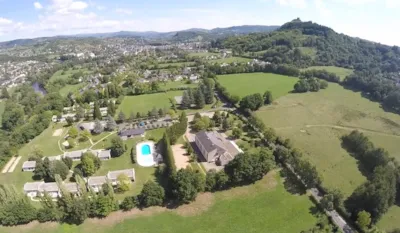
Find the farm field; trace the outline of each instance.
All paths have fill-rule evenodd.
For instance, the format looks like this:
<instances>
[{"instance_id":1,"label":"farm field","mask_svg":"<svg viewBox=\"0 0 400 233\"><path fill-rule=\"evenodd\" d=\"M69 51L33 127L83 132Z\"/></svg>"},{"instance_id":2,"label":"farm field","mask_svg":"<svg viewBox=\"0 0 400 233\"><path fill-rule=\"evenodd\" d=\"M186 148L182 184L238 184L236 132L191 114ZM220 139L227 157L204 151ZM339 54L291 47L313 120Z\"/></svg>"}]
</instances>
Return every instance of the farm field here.
<instances>
[{"instance_id":1,"label":"farm field","mask_svg":"<svg viewBox=\"0 0 400 233\"><path fill-rule=\"evenodd\" d=\"M28 228L24 227L6 228L0 227L0 231L14 233L23 228L25 233L41 233L45 228L47 233L70 232L79 232L84 233L88 232L107 233L131 232L150 233L161 231L167 233L193 232L226 233L257 232L294 233L309 229L315 225L318 220L314 214L318 212L307 195L292 194L286 191L283 179L273 171L262 180L253 185L231 189L223 192L200 194L194 203L171 210L160 207L153 207L142 211L136 210L129 212L118 212L105 219L90 219L80 226L51 223L39 224L33 224ZM173 222L180 224L171 224Z\"/></svg>"},{"instance_id":2,"label":"farm field","mask_svg":"<svg viewBox=\"0 0 400 233\"><path fill-rule=\"evenodd\" d=\"M309 69L324 70L337 74L340 78L342 80L344 80L346 76L347 76L353 73L354 72L350 69L342 68L343 67L329 66L313 66L302 70L311 70Z\"/></svg>"},{"instance_id":3,"label":"farm field","mask_svg":"<svg viewBox=\"0 0 400 233\"><path fill-rule=\"evenodd\" d=\"M126 116L129 116L131 112L134 112L146 113L156 107L157 109L162 108L170 108L171 104L169 99L172 98L175 103L174 96L182 96L183 91L170 91L170 92L150 94L139 95L135 96L125 96L117 111L118 112L122 111Z\"/></svg>"},{"instance_id":4,"label":"farm field","mask_svg":"<svg viewBox=\"0 0 400 233\"><path fill-rule=\"evenodd\" d=\"M305 152L305 156L310 159L324 178L324 186L341 189L345 195L350 195L355 188L362 183L365 179L357 168L357 162L341 146L340 136L347 134L356 129L366 133L377 146L381 146L394 153L390 155L400 160L400 155L395 148L400 142L400 115L384 112L377 103L361 97L360 93L347 90L337 84L330 83L328 89L315 93L293 94L286 95L275 101L274 105L261 108L257 113L267 126L274 128L278 134L291 139L295 147Z\"/></svg>"},{"instance_id":5,"label":"farm field","mask_svg":"<svg viewBox=\"0 0 400 233\"><path fill-rule=\"evenodd\" d=\"M234 63L232 62L241 63L248 62L252 61L252 59L241 57L230 57L226 58L222 58L213 60L209 60L208 62L213 64L215 63L219 64L226 63Z\"/></svg>"},{"instance_id":6,"label":"farm field","mask_svg":"<svg viewBox=\"0 0 400 233\"><path fill-rule=\"evenodd\" d=\"M219 83L228 89L229 93L243 97L250 94L259 93L263 94L265 91L270 90L272 93L274 100L288 93L293 90L293 85L297 82L298 78L280 75L269 73L247 73L245 74L241 74L219 75L218 78Z\"/></svg>"},{"instance_id":7,"label":"farm field","mask_svg":"<svg viewBox=\"0 0 400 233\"><path fill-rule=\"evenodd\" d=\"M196 83L192 83L188 84L184 81L176 81L172 82L160 83L160 89L163 90L168 90L172 88L194 88L198 86L198 84Z\"/></svg>"}]
</instances>

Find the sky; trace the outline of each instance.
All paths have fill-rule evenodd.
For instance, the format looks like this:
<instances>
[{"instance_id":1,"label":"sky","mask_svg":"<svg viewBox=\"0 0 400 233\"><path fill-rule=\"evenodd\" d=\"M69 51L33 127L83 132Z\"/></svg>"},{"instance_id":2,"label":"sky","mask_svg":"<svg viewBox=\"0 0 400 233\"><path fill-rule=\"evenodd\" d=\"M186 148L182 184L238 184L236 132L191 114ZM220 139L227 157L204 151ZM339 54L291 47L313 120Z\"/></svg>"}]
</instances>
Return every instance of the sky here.
<instances>
[{"instance_id":1,"label":"sky","mask_svg":"<svg viewBox=\"0 0 400 233\"><path fill-rule=\"evenodd\" d=\"M331 27L337 32L390 45L400 45L400 13L400 0L242 0L112 0L0 0L0 42L14 39L61 35L70 35L84 33L114 32L123 30L128 31L155 31L164 32L195 28L211 29L217 27L225 27L241 25L281 25L298 17L304 21L311 21Z\"/></svg>"}]
</instances>

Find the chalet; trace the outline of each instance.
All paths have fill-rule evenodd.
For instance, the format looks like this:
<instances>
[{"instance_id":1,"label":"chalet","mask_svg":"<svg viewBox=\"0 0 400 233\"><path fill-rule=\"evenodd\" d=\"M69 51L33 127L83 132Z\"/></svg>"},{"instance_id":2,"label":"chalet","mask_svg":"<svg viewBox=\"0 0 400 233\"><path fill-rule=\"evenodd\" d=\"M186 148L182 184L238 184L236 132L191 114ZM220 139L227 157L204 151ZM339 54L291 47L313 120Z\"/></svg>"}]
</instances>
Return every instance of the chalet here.
<instances>
[{"instance_id":1,"label":"chalet","mask_svg":"<svg viewBox=\"0 0 400 233\"><path fill-rule=\"evenodd\" d=\"M218 165L224 166L230 161L238 154L242 152L237 146L233 145L233 143L227 140L220 134L214 131L210 132L202 131L195 135L195 142L201 153L206 161L210 163L214 163Z\"/></svg>"},{"instance_id":2,"label":"chalet","mask_svg":"<svg viewBox=\"0 0 400 233\"><path fill-rule=\"evenodd\" d=\"M137 128L135 129L121 130L118 134L121 138L122 140L126 140L130 138L137 137L137 136L144 137L145 135L145 129L141 128Z\"/></svg>"},{"instance_id":3,"label":"chalet","mask_svg":"<svg viewBox=\"0 0 400 233\"><path fill-rule=\"evenodd\" d=\"M29 171L30 172L34 171L36 167L36 161L27 161L23 163L22 167L22 171L27 172Z\"/></svg>"}]
</instances>

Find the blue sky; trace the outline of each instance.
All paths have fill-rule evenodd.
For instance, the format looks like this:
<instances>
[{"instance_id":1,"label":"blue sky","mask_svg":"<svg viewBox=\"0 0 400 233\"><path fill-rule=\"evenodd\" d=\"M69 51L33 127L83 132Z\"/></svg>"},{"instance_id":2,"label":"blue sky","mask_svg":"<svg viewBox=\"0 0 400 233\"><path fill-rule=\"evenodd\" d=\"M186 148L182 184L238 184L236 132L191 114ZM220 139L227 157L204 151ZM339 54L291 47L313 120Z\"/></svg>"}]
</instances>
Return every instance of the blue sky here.
<instances>
[{"instance_id":1,"label":"blue sky","mask_svg":"<svg viewBox=\"0 0 400 233\"><path fill-rule=\"evenodd\" d=\"M135 0L33 0L0 0L0 41L22 38L26 38L83 33L110 32L123 30L136 31L171 31L192 28L207 28L224 27L247 24L270 25L280 25L295 18L299 17L303 20L310 20L331 27L338 32L391 45L400 45L400 31L396 29L400 23L400 0L245 0L143 0L139 1Z\"/></svg>"}]
</instances>

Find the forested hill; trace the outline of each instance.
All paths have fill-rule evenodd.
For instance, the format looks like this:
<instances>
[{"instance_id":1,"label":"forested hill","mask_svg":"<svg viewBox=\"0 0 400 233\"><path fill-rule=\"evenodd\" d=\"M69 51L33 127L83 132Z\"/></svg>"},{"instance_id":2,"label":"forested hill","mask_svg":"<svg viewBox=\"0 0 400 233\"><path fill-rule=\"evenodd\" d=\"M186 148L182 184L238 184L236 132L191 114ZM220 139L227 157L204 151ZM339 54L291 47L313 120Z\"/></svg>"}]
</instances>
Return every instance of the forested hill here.
<instances>
[{"instance_id":1,"label":"forested hill","mask_svg":"<svg viewBox=\"0 0 400 233\"><path fill-rule=\"evenodd\" d=\"M400 50L397 46L392 47L360 39L337 33L330 28L311 22L305 22L297 19L283 25L279 30L268 33L256 33L247 35L216 40L211 44L215 47L233 49L236 54L244 55L279 64L283 63L288 64L292 64L300 68L315 65L332 65L359 70L372 69L377 68L386 72L394 72L400 71Z\"/></svg>"},{"instance_id":2,"label":"forested hill","mask_svg":"<svg viewBox=\"0 0 400 233\"><path fill-rule=\"evenodd\" d=\"M303 22L299 18L285 24L277 30L269 33L255 33L247 35L231 37L212 41L212 46L218 48L231 48L234 54L259 59L270 62L274 64L285 64L294 66L298 68L303 68L317 65L336 66L353 69L355 73L345 79L342 83L346 87L362 91L370 98L381 102L389 110L400 113L400 49L396 46L389 46L337 33L331 28L311 22Z\"/></svg>"}]
</instances>

